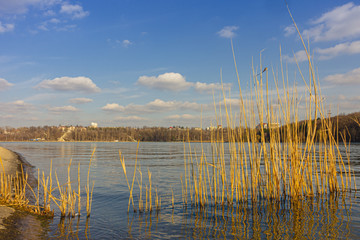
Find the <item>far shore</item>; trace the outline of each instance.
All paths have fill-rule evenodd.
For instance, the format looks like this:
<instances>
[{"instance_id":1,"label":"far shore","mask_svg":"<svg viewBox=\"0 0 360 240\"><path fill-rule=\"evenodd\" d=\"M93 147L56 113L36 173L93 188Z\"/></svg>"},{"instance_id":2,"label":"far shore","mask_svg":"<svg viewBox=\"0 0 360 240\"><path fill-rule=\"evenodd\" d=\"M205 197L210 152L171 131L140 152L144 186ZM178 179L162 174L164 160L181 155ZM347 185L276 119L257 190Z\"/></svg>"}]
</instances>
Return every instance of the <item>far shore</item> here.
<instances>
[{"instance_id":1,"label":"far shore","mask_svg":"<svg viewBox=\"0 0 360 240\"><path fill-rule=\"evenodd\" d=\"M137 141L49 141L43 140L45 141L0 141L0 142L4 143L11 142L22 142L37 143L41 142L52 143L79 143L83 142L94 143L98 142L113 143L137 143ZM153 143L183 143L183 141L139 141L142 143L150 142ZM189 143L187 142L194 143L209 143L212 141L204 140L202 141L185 141L185 143Z\"/></svg>"}]
</instances>

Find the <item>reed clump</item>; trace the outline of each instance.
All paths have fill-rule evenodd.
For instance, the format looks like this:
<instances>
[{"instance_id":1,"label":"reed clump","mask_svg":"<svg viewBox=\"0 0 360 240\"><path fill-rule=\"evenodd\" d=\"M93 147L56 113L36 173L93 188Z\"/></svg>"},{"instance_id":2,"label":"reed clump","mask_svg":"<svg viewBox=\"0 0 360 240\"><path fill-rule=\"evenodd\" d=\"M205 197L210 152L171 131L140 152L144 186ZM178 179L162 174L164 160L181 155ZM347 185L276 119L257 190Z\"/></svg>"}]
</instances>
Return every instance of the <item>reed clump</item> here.
<instances>
[{"instance_id":1,"label":"reed clump","mask_svg":"<svg viewBox=\"0 0 360 240\"><path fill-rule=\"evenodd\" d=\"M143 174L141 170L141 166L138 162L138 155L139 143L138 141L136 155L134 166L134 170L132 178L132 182L130 183L127 173L125 161L124 157L119 149L119 156L122 167L125 177L125 179L129 190L128 213L130 210L131 205L134 212L140 211L138 213L148 212L152 213L154 207L157 212L161 210L161 197L158 193L157 187L155 190L155 199L153 193L152 178L152 174L148 168L148 172L147 170L148 176L148 184L145 184L145 206L143 200L144 193L143 182ZM139 190L138 199L138 206L137 208L134 199L134 188L135 178L138 185ZM171 200L174 206L174 199Z\"/></svg>"},{"instance_id":2,"label":"reed clump","mask_svg":"<svg viewBox=\"0 0 360 240\"><path fill-rule=\"evenodd\" d=\"M81 208L81 198L80 175L80 163L78 166L78 177L77 181L78 187L77 192L73 190L70 172L72 160L70 160L67 171L68 173L67 182L61 185L55 170L56 187L53 186L53 177L52 162L51 160L49 173L47 177L43 171L41 174L39 169L37 172L37 184L35 192L34 190L34 186L31 186L28 180L28 173L24 173L23 168L21 173L16 173L15 176L6 174L1 158L0 161L3 171L0 175L0 201L13 206L17 207L35 214L51 217L54 217L54 210L51 206L52 201L58 208L62 217L68 216L71 217L80 216ZM95 152L95 148L90 159L87 181L87 186L85 186L87 197L86 209L88 218L90 215L94 182L90 191L90 172L91 160ZM58 190L58 195L53 191ZM76 204L77 206L77 214L76 211Z\"/></svg>"},{"instance_id":3,"label":"reed clump","mask_svg":"<svg viewBox=\"0 0 360 240\"><path fill-rule=\"evenodd\" d=\"M211 156L206 156L202 147L198 153L188 144L184 143L184 175L181 179L184 205L188 205L189 197L191 204L201 208L207 205L231 205L249 201L255 203L263 199L270 199L278 201L289 198L295 201L301 199L320 195L325 197L334 194L345 193L356 188L354 177L354 173L351 169L349 159L349 148L342 154L339 148L339 134L346 148L346 136L339 133L328 117L324 99L321 95L320 86L309 51L298 31L308 58L308 80L298 64L298 70L305 85L305 93L299 93L295 83L291 85L281 63L281 73L279 79L278 74L262 65L260 52L260 68L253 67L248 92L244 95L236 65L235 53L234 60L239 86L239 98L235 101L228 96L224 88L219 103L214 100L214 106L216 118L216 126L227 126L213 128L211 140ZM238 115L233 114L234 102L238 110ZM274 80L271 85L269 74ZM304 112L300 112L300 106L304 108ZM300 116L304 116L304 120L300 120ZM271 91L270 86L276 88Z\"/></svg>"}]
</instances>

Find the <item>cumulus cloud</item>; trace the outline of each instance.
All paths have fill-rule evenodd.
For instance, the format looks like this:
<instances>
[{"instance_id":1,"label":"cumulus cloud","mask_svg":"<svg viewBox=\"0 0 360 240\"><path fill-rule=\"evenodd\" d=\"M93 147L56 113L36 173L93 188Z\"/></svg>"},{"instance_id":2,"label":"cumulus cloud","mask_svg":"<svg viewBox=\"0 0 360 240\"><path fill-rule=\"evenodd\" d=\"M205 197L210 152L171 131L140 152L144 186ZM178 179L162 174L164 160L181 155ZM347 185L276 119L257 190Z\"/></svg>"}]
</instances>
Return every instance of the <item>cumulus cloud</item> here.
<instances>
[{"instance_id":1,"label":"cumulus cloud","mask_svg":"<svg viewBox=\"0 0 360 240\"><path fill-rule=\"evenodd\" d=\"M31 104L24 102L26 101L20 100L15 101L6 103L0 103L0 110L2 114L4 114L23 113L28 111L35 108L34 107L32 104Z\"/></svg>"},{"instance_id":2,"label":"cumulus cloud","mask_svg":"<svg viewBox=\"0 0 360 240\"><path fill-rule=\"evenodd\" d=\"M148 109L148 111L156 112L160 111L179 110L190 110L188 109L195 110L200 110L202 106L194 102L188 102L168 101L164 101L159 99L155 99L155 100L145 105L145 109Z\"/></svg>"},{"instance_id":3,"label":"cumulus cloud","mask_svg":"<svg viewBox=\"0 0 360 240\"><path fill-rule=\"evenodd\" d=\"M141 121L146 120L148 119L137 116L129 116L123 117L125 116L118 116L120 117L116 117L115 120L120 121Z\"/></svg>"},{"instance_id":4,"label":"cumulus cloud","mask_svg":"<svg viewBox=\"0 0 360 240\"><path fill-rule=\"evenodd\" d=\"M184 76L183 76L179 73L169 72L171 73L165 73L157 76L142 76L138 78L137 84L149 87L150 88L163 90L178 91L185 90L192 86L193 84L194 83L187 82Z\"/></svg>"},{"instance_id":5,"label":"cumulus cloud","mask_svg":"<svg viewBox=\"0 0 360 240\"><path fill-rule=\"evenodd\" d=\"M13 30L15 26L14 24L3 24L0 20L0 33L3 33L13 31Z\"/></svg>"},{"instance_id":6,"label":"cumulus cloud","mask_svg":"<svg viewBox=\"0 0 360 240\"><path fill-rule=\"evenodd\" d=\"M54 16L57 14L52 10L48 10L46 11L45 11L43 15L46 16Z\"/></svg>"},{"instance_id":7,"label":"cumulus cloud","mask_svg":"<svg viewBox=\"0 0 360 240\"><path fill-rule=\"evenodd\" d=\"M354 102L360 101L360 96L347 96L340 94L336 97L336 100L345 101L343 100L352 101L356 101Z\"/></svg>"},{"instance_id":8,"label":"cumulus cloud","mask_svg":"<svg viewBox=\"0 0 360 240\"><path fill-rule=\"evenodd\" d=\"M14 85L10 83L6 80L2 78L0 78L0 90L4 90L12 86Z\"/></svg>"},{"instance_id":9,"label":"cumulus cloud","mask_svg":"<svg viewBox=\"0 0 360 240\"><path fill-rule=\"evenodd\" d=\"M186 81L185 77L179 73L169 72L171 73L166 73L156 76L142 76L138 78L137 84L145 86L153 89L166 90L175 91L179 91L186 90L192 87L197 91L202 93L203 91L208 93L213 91L211 90L221 90L222 88L221 84L215 83L207 83L197 82L195 83ZM230 84L223 84L225 89L232 86Z\"/></svg>"},{"instance_id":10,"label":"cumulus cloud","mask_svg":"<svg viewBox=\"0 0 360 240\"><path fill-rule=\"evenodd\" d=\"M206 92L211 93L212 91L221 90L224 88L224 90L226 90L232 86L232 84L223 84L223 87L221 84L217 83L212 83L208 84L206 83L196 82L194 86L195 90L197 90L199 92Z\"/></svg>"},{"instance_id":11,"label":"cumulus cloud","mask_svg":"<svg viewBox=\"0 0 360 240\"><path fill-rule=\"evenodd\" d=\"M78 104L82 104L86 103L93 102L93 100L89 98L73 98L68 101L71 103Z\"/></svg>"},{"instance_id":12,"label":"cumulus cloud","mask_svg":"<svg viewBox=\"0 0 360 240\"><path fill-rule=\"evenodd\" d=\"M22 100L18 100L11 103L11 104L16 107L19 108L26 108L33 105L30 105L32 104L27 103Z\"/></svg>"},{"instance_id":13,"label":"cumulus cloud","mask_svg":"<svg viewBox=\"0 0 360 240\"><path fill-rule=\"evenodd\" d=\"M324 82L325 81L335 84L343 84L356 85L360 84L360 68L356 68L351 71L344 74L338 74L330 75L324 78Z\"/></svg>"},{"instance_id":14,"label":"cumulus cloud","mask_svg":"<svg viewBox=\"0 0 360 240\"><path fill-rule=\"evenodd\" d=\"M296 31L296 29L294 25L289 25L291 26L288 26L284 28L285 36L289 36L294 34Z\"/></svg>"},{"instance_id":15,"label":"cumulus cloud","mask_svg":"<svg viewBox=\"0 0 360 240\"><path fill-rule=\"evenodd\" d=\"M308 58L306 54L305 50L299 50L301 51L297 51L293 56L291 56L284 54L282 57L282 59L286 61L291 63L300 62L308 61Z\"/></svg>"},{"instance_id":16,"label":"cumulus cloud","mask_svg":"<svg viewBox=\"0 0 360 240\"><path fill-rule=\"evenodd\" d=\"M52 19L42 22L38 27L38 29L46 31L48 31L50 27L51 28L57 29L57 25L62 21L57 18L50 18Z\"/></svg>"},{"instance_id":17,"label":"cumulus cloud","mask_svg":"<svg viewBox=\"0 0 360 240\"><path fill-rule=\"evenodd\" d=\"M189 120L198 119L198 117L190 114L185 114L181 115L175 114L177 115L171 115L166 117L166 119L171 120Z\"/></svg>"},{"instance_id":18,"label":"cumulus cloud","mask_svg":"<svg viewBox=\"0 0 360 240\"><path fill-rule=\"evenodd\" d=\"M340 40L348 38L360 36L360 5L356 5L351 2L338 7L337 7L330 11L325 13L317 19L311 22L313 26L303 32L304 36L312 39L316 42L325 41Z\"/></svg>"},{"instance_id":19,"label":"cumulus cloud","mask_svg":"<svg viewBox=\"0 0 360 240\"><path fill-rule=\"evenodd\" d=\"M319 58L321 60L325 60L333 58L340 55L346 55L359 54L360 52L360 41L355 41L353 42L347 42L335 45L335 46L329 48L319 49L321 48L316 49L316 52L320 55Z\"/></svg>"},{"instance_id":20,"label":"cumulus cloud","mask_svg":"<svg viewBox=\"0 0 360 240\"><path fill-rule=\"evenodd\" d=\"M6 115L0 115L0 119L7 119L5 120L10 119L16 118L15 117L15 116L10 114Z\"/></svg>"},{"instance_id":21,"label":"cumulus cloud","mask_svg":"<svg viewBox=\"0 0 360 240\"><path fill-rule=\"evenodd\" d=\"M60 2L59 0L0 0L0 13L7 14L23 14L27 12L29 8L30 7L34 7L45 8Z\"/></svg>"},{"instance_id":22,"label":"cumulus cloud","mask_svg":"<svg viewBox=\"0 0 360 240\"><path fill-rule=\"evenodd\" d=\"M189 102L169 101L164 101L160 99L155 99L155 100L148 103L144 105L130 104L126 106L123 106L116 103L107 104L106 106L102 107L102 111L103 110L111 112L123 112L129 114L138 114L155 113L169 111L190 110L197 111L201 110L201 105L197 103L193 102Z\"/></svg>"},{"instance_id":23,"label":"cumulus cloud","mask_svg":"<svg viewBox=\"0 0 360 240\"><path fill-rule=\"evenodd\" d=\"M320 60L327 60L343 55L347 55L360 54L360 41L356 41L352 42L347 42L338 44L332 47L326 48L317 48L314 50L315 54L315 58L316 57ZM293 63L295 62L295 58L298 62L308 61L305 50L301 50L295 53L295 57L294 56L290 56L285 54L283 56L283 60Z\"/></svg>"},{"instance_id":24,"label":"cumulus cloud","mask_svg":"<svg viewBox=\"0 0 360 240\"><path fill-rule=\"evenodd\" d=\"M238 26L226 26L218 32L217 33L220 37L227 38L233 38L235 36L235 32L238 28Z\"/></svg>"},{"instance_id":25,"label":"cumulus cloud","mask_svg":"<svg viewBox=\"0 0 360 240\"><path fill-rule=\"evenodd\" d=\"M56 78L51 80L44 80L34 88L45 89L49 89L61 91L76 91L92 93L96 92L100 92L100 88L98 88L94 82L89 78L81 76L77 77L69 77L65 76L65 77Z\"/></svg>"},{"instance_id":26,"label":"cumulus cloud","mask_svg":"<svg viewBox=\"0 0 360 240\"><path fill-rule=\"evenodd\" d=\"M123 47L127 48L128 47L133 44L130 40L123 40L122 43Z\"/></svg>"},{"instance_id":27,"label":"cumulus cloud","mask_svg":"<svg viewBox=\"0 0 360 240\"><path fill-rule=\"evenodd\" d=\"M237 98L233 99L227 98L225 100L221 100L220 102L221 106L225 106L225 102L226 104L226 106L230 106L235 107L241 106L241 102L242 103L240 99L235 99ZM243 104L248 105L250 100L246 99L244 101L243 99Z\"/></svg>"},{"instance_id":28,"label":"cumulus cloud","mask_svg":"<svg viewBox=\"0 0 360 240\"><path fill-rule=\"evenodd\" d=\"M70 105L66 106L58 107L52 107L48 108L49 111L56 112L75 112L80 110L78 109L77 108Z\"/></svg>"},{"instance_id":29,"label":"cumulus cloud","mask_svg":"<svg viewBox=\"0 0 360 240\"><path fill-rule=\"evenodd\" d=\"M68 14L69 15L74 19L78 19L83 18L89 15L89 13L88 11L84 11L82 6L76 4L74 5L67 3L63 3L60 10L60 13Z\"/></svg>"},{"instance_id":30,"label":"cumulus cloud","mask_svg":"<svg viewBox=\"0 0 360 240\"><path fill-rule=\"evenodd\" d=\"M107 106L102 107L102 110L109 111L116 111L118 112L126 110L124 109L126 108L116 103L112 103L110 104L105 105Z\"/></svg>"},{"instance_id":31,"label":"cumulus cloud","mask_svg":"<svg viewBox=\"0 0 360 240\"><path fill-rule=\"evenodd\" d=\"M37 30L31 29L30 32L37 33L39 29L47 31L53 29L59 31L69 30L73 29L74 24L69 24L68 18L74 19L78 19L83 18L89 15L89 12L84 10L82 6L78 4L70 4L69 1L61 0L0 0L0 15L6 18L10 19L17 20L17 15L35 14L37 18L41 17L47 19L41 23L37 23ZM14 29L15 25L13 24L4 24L0 22L0 33L11 31ZM62 24L60 23L67 23L66 26L57 26ZM62 18L67 18L66 20L62 20Z\"/></svg>"}]
</instances>

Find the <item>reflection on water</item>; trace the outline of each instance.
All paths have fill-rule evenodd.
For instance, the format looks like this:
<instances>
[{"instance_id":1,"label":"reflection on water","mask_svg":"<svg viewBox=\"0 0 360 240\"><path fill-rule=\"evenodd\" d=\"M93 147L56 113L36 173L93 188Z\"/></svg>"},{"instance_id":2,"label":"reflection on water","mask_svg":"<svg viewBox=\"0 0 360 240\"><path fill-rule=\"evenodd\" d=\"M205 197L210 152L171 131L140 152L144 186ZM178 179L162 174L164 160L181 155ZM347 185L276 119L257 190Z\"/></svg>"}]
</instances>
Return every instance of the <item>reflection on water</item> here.
<instances>
[{"instance_id":1,"label":"reflection on water","mask_svg":"<svg viewBox=\"0 0 360 240\"><path fill-rule=\"evenodd\" d=\"M355 237L351 233L349 225L351 221L351 203L346 204L345 200L350 198L333 195L326 199L320 198L298 200L294 202L289 200L279 202L277 201L265 200L258 203L254 206L250 204L240 204L229 208L224 206L212 207L202 209L194 208L183 209L177 212L169 211L165 214L171 214L171 222L166 222L161 212L154 214L133 214L128 224L128 233L130 238L134 237L149 238L161 238L162 234L166 234L166 238L174 238L178 237L194 239L213 238L226 239L224 238L247 239L262 239L266 238L273 239L337 239L342 238L347 239L351 239Z\"/></svg>"},{"instance_id":2,"label":"reflection on water","mask_svg":"<svg viewBox=\"0 0 360 240\"><path fill-rule=\"evenodd\" d=\"M60 182L66 182L67 174L67 167L71 158L73 166L81 166L81 179L86 180L89 160L93 149L97 148L91 167L91 177L95 182L91 217L87 219L85 212L74 218L62 218L55 208L55 217L47 223L47 238L54 239L166 239L181 238L200 239L204 238L255 239L306 239L355 239L360 237L360 201L353 192L347 196L339 195L331 195L324 198L318 197L293 201L288 198L281 201L263 200L253 205L249 202L227 206L207 206L201 209L189 204L186 208L183 204L180 178L183 173L184 153L184 147L182 143L141 143L138 156L138 160L144 173L148 168L152 173L153 187L158 189L162 202L160 211L127 213L129 194L128 187L122 169L118 153L120 149L125 159L129 179L132 179L136 149L136 143L0 143L5 147L22 154L30 163L46 173L49 172L50 160L53 159L53 169L58 173ZM357 186L360 186L359 180L360 168L360 145L354 144L351 148L351 164L355 174ZM135 181L134 192L134 200L139 201L139 190ZM77 173L77 167L73 168L72 179L76 179ZM176 201L173 209L172 205L172 190ZM148 183L143 176L144 186ZM81 197L86 200L85 191ZM204 143L204 150L209 147Z\"/></svg>"},{"instance_id":3,"label":"reflection on water","mask_svg":"<svg viewBox=\"0 0 360 240\"><path fill-rule=\"evenodd\" d=\"M82 239L82 235L86 239L91 239L90 230L90 218L86 218L85 226L85 230L82 232L80 232L80 217L73 218L69 217L62 217L57 225L57 228L55 232L54 237L58 238L73 239Z\"/></svg>"},{"instance_id":4,"label":"reflection on water","mask_svg":"<svg viewBox=\"0 0 360 240\"><path fill-rule=\"evenodd\" d=\"M273 239L337 239L342 238L347 239L351 239L355 237L351 232L349 225L351 221L351 204L346 204L347 197L339 197L333 195L326 199L319 198L300 200L293 202L289 200L280 202L272 201L262 201L253 206L246 204L240 204L229 208L221 206L203 209L195 208L181 209L177 211L172 210L166 211L165 215L171 213L171 220L167 222L166 216L163 216L163 211L155 214L134 214L128 217L128 238L177 238L177 237L194 239L213 238L226 239L224 238L247 239L262 239L266 238Z\"/></svg>"}]
</instances>

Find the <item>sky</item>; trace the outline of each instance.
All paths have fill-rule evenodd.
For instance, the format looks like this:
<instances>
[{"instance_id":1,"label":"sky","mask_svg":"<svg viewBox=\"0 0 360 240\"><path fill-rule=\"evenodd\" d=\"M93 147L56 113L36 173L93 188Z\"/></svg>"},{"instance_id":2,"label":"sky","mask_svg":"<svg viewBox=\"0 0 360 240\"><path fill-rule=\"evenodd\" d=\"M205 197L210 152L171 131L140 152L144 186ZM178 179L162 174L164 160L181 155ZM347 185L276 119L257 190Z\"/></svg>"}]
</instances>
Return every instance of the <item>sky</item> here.
<instances>
[{"instance_id":1,"label":"sky","mask_svg":"<svg viewBox=\"0 0 360 240\"><path fill-rule=\"evenodd\" d=\"M251 90L251 77L261 72L264 67L268 67L269 81L273 81L271 76L281 76L281 60L290 80L300 90L306 87L299 74L297 62L306 75L307 57L284 0L237 1L199 0L89 0L85 1L61 0L0 0L0 127L9 127L56 125L75 125L88 126L94 121L100 126L164 127L177 126L195 127L215 125L214 101L221 103L222 88L227 93L225 99L231 99L235 106L240 94L231 45L233 43L242 92L246 96ZM324 101L333 115L360 111L360 1L288 0L287 4L302 35L310 49ZM270 90L274 90L274 84L270 83Z\"/></svg>"}]
</instances>

